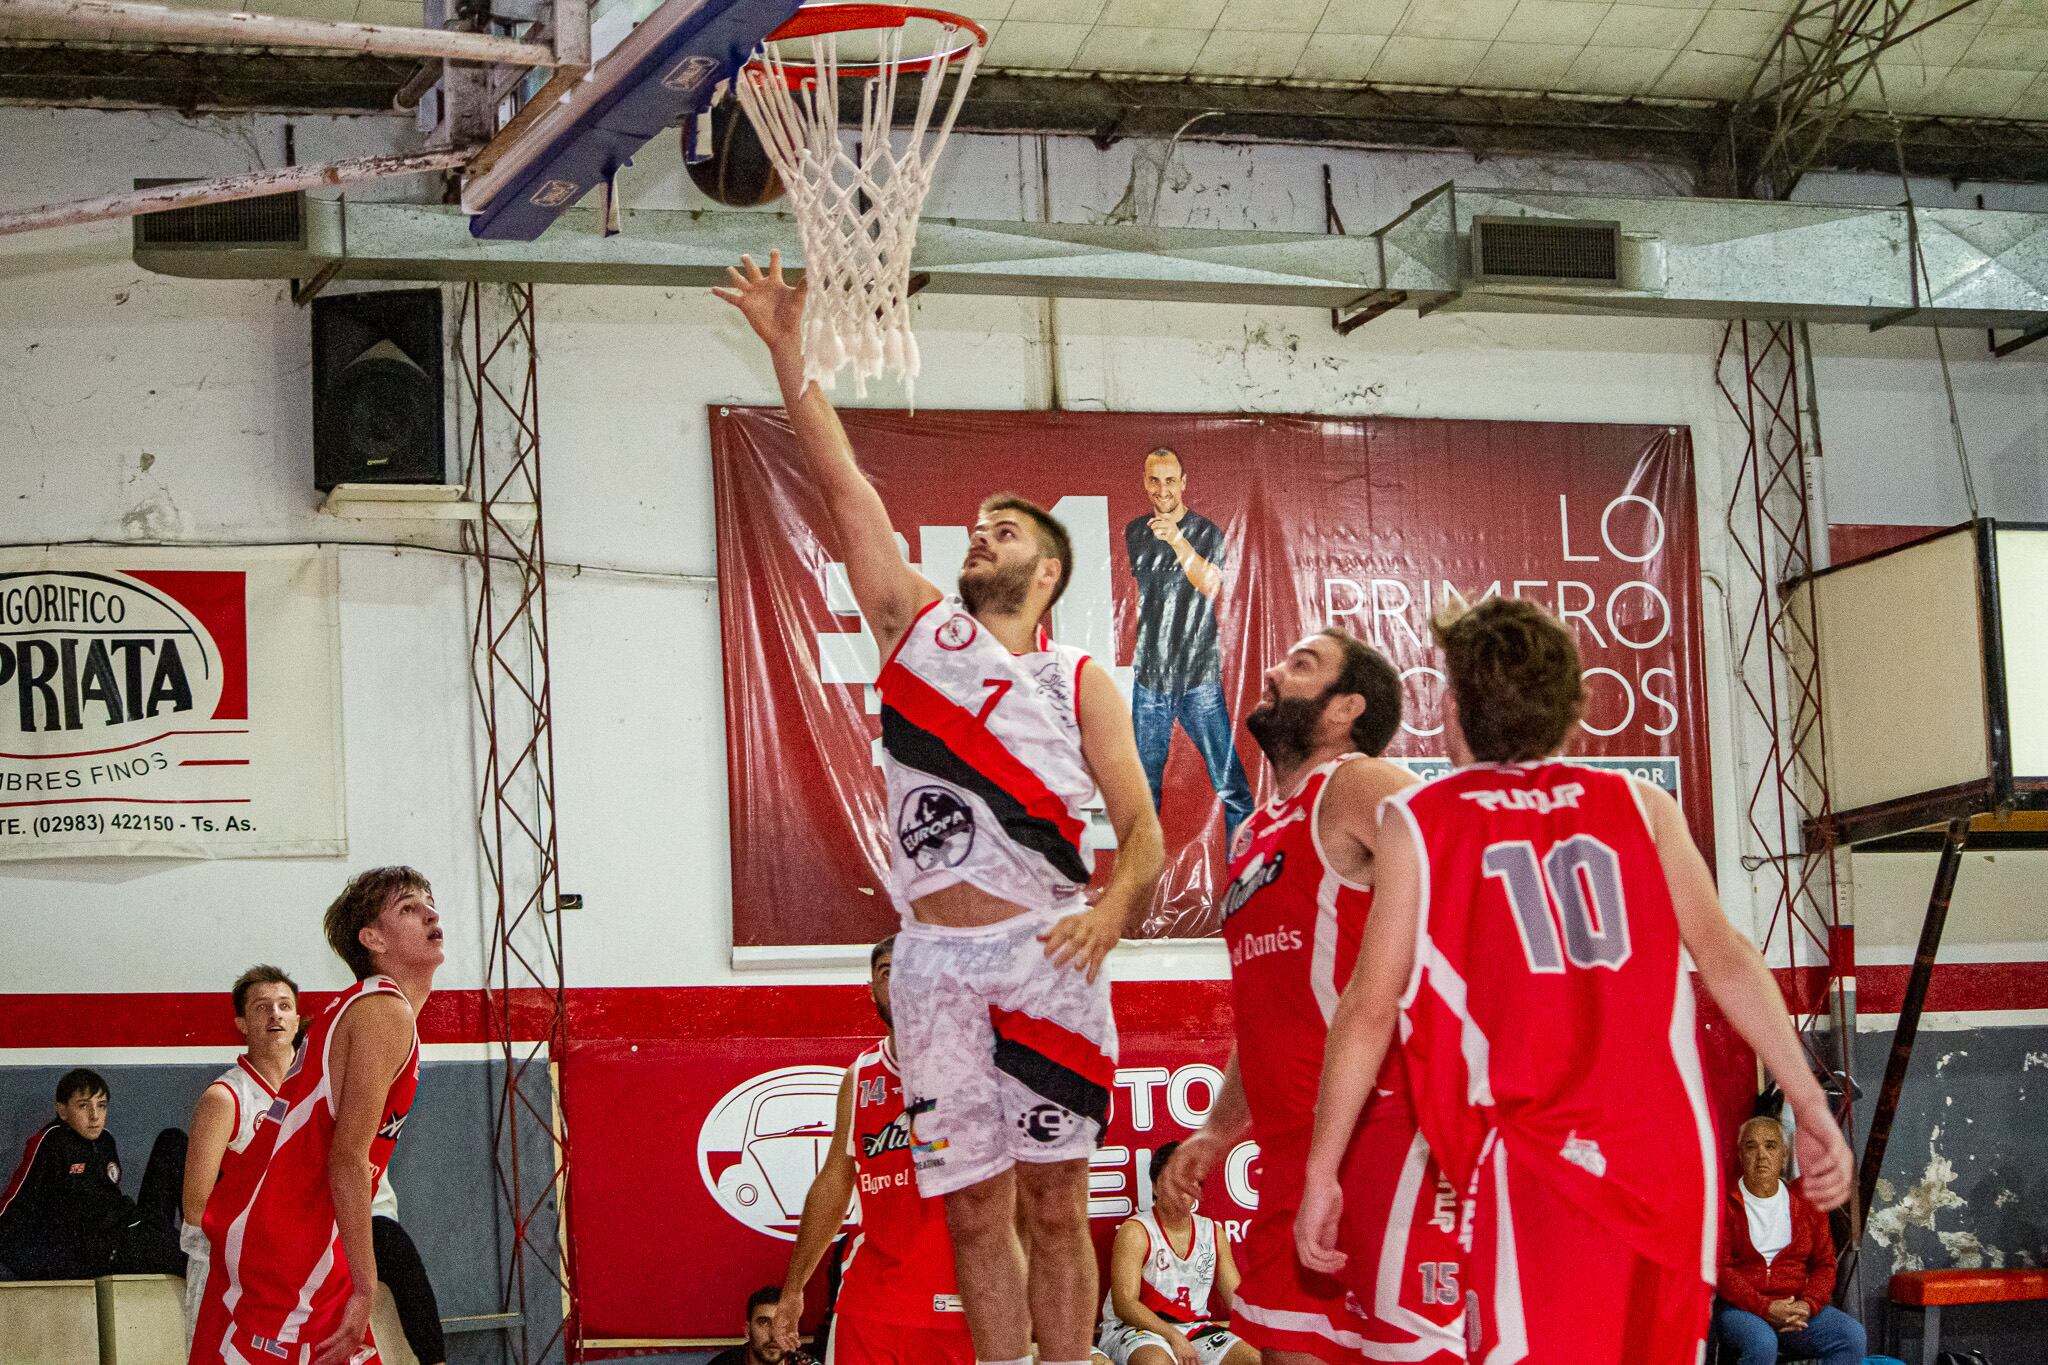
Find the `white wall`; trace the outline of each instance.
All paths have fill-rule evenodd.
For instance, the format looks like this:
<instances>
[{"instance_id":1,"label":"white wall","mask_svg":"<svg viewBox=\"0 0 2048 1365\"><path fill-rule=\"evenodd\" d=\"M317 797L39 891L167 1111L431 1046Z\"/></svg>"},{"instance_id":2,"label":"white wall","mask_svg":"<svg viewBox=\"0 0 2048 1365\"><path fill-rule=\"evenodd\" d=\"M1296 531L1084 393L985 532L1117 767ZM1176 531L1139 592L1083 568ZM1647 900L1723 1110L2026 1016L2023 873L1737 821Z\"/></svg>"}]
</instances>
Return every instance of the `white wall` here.
<instances>
[{"instance_id":1,"label":"white wall","mask_svg":"<svg viewBox=\"0 0 2048 1365\"><path fill-rule=\"evenodd\" d=\"M735 316L708 296L675 291L550 287L541 292L539 321L550 549L558 795L563 886L587 897L568 925L571 981L583 985L670 985L731 981L726 812L707 404L774 402L772 375ZM307 321L278 282L195 282L147 275L129 261L125 223L0 240L0 540L379 540L393 533L320 515L310 479ZM935 297L920 301L921 407L1027 408L1048 402L1116 409L1288 411L1675 423L1695 433L1705 567L1728 573L1720 511L1742 437L1710 373L1719 327L1695 322L1391 314L1342 339L1319 311ZM344 552L342 580L350 857L333 861L0 865L0 990L211 990L256 956L286 960L316 985L338 981L314 922L347 869L403 857L436 878L450 923L467 925L448 984L472 984L481 953L462 561L439 553L366 548ZM960 138L930 211L1221 226L1322 230L1321 165L1336 167L1340 210L1354 230L1370 229L1443 180L1662 194L1682 189L1668 169L1222 147L1121 144L1103 153L1076 139ZM1827 498L1838 521L1958 520L1960 492L1926 332L1818 329ZM282 122L2 109L0 133L15 172L0 188L0 206L122 189L134 175L218 173L278 162ZM1977 340L1955 336L1956 379L1986 513L2043 517L2044 367L2033 357L1988 363ZM1752 921L1730 744L1727 629L1708 593L1722 883L1739 923ZM401 139L397 120L297 120L301 159L383 150ZM629 203L697 203L665 139L625 179ZM1220 971L1220 959L1126 952L1125 972ZM790 971L745 980L834 979L839 973ZM882 385L869 401L894 407L902 395Z\"/></svg>"}]
</instances>

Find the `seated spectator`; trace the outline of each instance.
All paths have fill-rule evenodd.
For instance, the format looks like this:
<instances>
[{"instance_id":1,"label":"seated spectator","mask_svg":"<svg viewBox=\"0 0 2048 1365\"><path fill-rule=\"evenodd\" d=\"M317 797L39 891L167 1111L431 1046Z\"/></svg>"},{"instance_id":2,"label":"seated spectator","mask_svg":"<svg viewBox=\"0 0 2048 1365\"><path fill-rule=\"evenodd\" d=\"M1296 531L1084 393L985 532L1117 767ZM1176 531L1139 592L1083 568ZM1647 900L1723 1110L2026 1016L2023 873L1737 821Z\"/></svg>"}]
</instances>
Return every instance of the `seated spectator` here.
<instances>
[{"instance_id":1,"label":"seated spectator","mask_svg":"<svg viewBox=\"0 0 2048 1365\"><path fill-rule=\"evenodd\" d=\"M1782 1128L1776 1119L1760 1115L1744 1124L1737 1140L1743 1176L1728 1193L1724 1207L1714 1327L1724 1347L1735 1356L1734 1365L1774 1365L1780 1358L1820 1360L1825 1365L1860 1365L1866 1354L1864 1326L1829 1302L1835 1285L1836 1256L1826 1216L1782 1178L1788 1157Z\"/></svg>"},{"instance_id":2,"label":"seated spectator","mask_svg":"<svg viewBox=\"0 0 2048 1365\"><path fill-rule=\"evenodd\" d=\"M245 971L230 988L236 1026L247 1046L234 1065L208 1085L195 1105L183 1173L181 1247L187 1256L185 1314L188 1351L204 1291L210 1260L210 1248L200 1226L205 1206L228 1160L245 1150L253 1139L258 1118L270 1106L290 1064L300 1022L296 984L281 969L260 964Z\"/></svg>"},{"instance_id":3,"label":"seated spectator","mask_svg":"<svg viewBox=\"0 0 2048 1365\"><path fill-rule=\"evenodd\" d=\"M746 1312L746 1340L743 1345L732 1347L714 1356L708 1365L816 1365L811 1357L801 1351L784 1351L774 1340L775 1313L781 1297L780 1286L765 1286L748 1297Z\"/></svg>"},{"instance_id":4,"label":"seated spectator","mask_svg":"<svg viewBox=\"0 0 2048 1365\"><path fill-rule=\"evenodd\" d=\"M29 1139L22 1160L0 1201L0 1261L24 1280L87 1279L109 1274L183 1274L185 1259L177 1244L178 1185L185 1152L185 1134L168 1128L158 1138L145 1169L139 1202L120 1190L120 1166L115 1137L106 1128L110 1089L99 1073L80 1068L64 1073L55 1090L55 1119Z\"/></svg>"},{"instance_id":5,"label":"seated spectator","mask_svg":"<svg viewBox=\"0 0 2048 1365\"><path fill-rule=\"evenodd\" d=\"M1261 1354L1218 1321L1231 1307L1240 1278L1221 1226L1197 1212L1191 1199L1160 1187L1159 1178L1180 1143L1166 1142L1152 1155L1150 1170L1154 1201L1152 1209L1124 1220L1115 1235L1097 1348L1116 1365L1257 1365Z\"/></svg>"}]
</instances>

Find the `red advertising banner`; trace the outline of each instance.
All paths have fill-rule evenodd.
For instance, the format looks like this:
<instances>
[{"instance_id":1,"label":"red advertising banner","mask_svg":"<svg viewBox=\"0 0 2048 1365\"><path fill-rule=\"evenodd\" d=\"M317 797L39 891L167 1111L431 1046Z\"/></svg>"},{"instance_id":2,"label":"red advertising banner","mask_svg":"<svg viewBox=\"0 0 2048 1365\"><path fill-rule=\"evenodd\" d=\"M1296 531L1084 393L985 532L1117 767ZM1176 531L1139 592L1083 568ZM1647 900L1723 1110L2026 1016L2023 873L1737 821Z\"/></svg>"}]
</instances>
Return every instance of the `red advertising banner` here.
<instances>
[{"instance_id":1,"label":"red advertising banner","mask_svg":"<svg viewBox=\"0 0 2048 1365\"><path fill-rule=\"evenodd\" d=\"M916 568L947 591L955 582L981 498L1004 489L1045 504L1070 527L1078 560L1051 630L1108 666L1131 701L1141 754L1160 798L1169 863L1158 897L1134 937L1213 935L1227 830L1270 793L1262 757L1240 727L1259 695L1261 673L1308 631L1344 625L1382 650L1404 671L1406 717L1389 755L1428 776L1447 767L1428 619L1453 588L1473 602L1495 594L1538 600L1573 626L1587 670L1589 701L1574 757L1628 768L1678 794L1704 847L1712 832L1690 435L1676 427L1517 422L1041 412L850 411L841 416ZM831 548L828 522L781 409L712 409L737 947L867 943L893 928L874 683L880 662ZM1090 836L1107 851L1111 832L1098 814Z\"/></svg>"},{"instance_id":2,"label":"red advertising banner","mask_svg":"<svg viewBox=\"0 0 2048 1365\"><path fill-rule=\"evenodd\" d=\"M881 1033L879 1023L871 1033L847 1036L722 1038L576 1044L563 1091L567 1124L576 1135L569 1204L576 1239L581 1339L587 1348L738 1336L750 1292L783 1280L807 1192L829 1146L842 1070ZM1190 1034L1143 1032L1124 1037L1109 1129L1090 1163L1090 1210L1099 1250L1104 1255L1121 1219L1150 1204L1148 1164L1160 1143L1185 1136L1207 1116L1229 1052L1227 984L1193 983L1177 989L1200 1026ZM1237 1238L1255 1202L1256 1145L1246 1142L1212 1180L1202 1207ZM822 1312L826 1275L822 1267L812 1284L808 1329ZM796 1002L810 992L796 988L782 992Z\"/></svg>"},{"instance_id":3,"label":"red advertising banner","mask_svg":"<svg viewBox=\"0 0 2048 1365\"><path fill-rule=\"evenodd\" d=\"M579 1012L559 1091L574 1145L567 1203L576 1253L580 1359L627 1354L659 1344L738 1337L747 1295L784 1277L803 1203L833 1131L835 1095L844 1066L881 1033L863 986L838 985L687 988L609 992L611 1004ZM1232 987L1223 981L1119 982L1112 993L1122 1040L1109 1127L1091 1162L1089 1212L1102 1264L1120 1220L1150 1206L1149 1162L1162 1143L1184 1137L1207 1118L1232 1042ZM1752 1112L1756 1061L1701 991L1701 1038L1717 1132L1727 1153L1737 1124ZM1255 1142L1236 1147L1206 1185L1201 1206L1238 1242L1256 1202L1260 1173ZM822 1313L826 1272L812 1282L808 1330Z\"/></svg>"}]
</instances>

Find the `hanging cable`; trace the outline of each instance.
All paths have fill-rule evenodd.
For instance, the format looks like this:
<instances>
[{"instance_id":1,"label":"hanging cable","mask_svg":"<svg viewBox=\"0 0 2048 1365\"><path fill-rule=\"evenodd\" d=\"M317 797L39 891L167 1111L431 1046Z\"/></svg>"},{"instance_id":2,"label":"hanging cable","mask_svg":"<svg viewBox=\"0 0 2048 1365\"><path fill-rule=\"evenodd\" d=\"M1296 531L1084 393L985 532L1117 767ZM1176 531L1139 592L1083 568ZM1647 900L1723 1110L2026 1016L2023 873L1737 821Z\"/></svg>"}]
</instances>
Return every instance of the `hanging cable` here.
<instances>
[{"instance_id":1,"label":"hanging cable","mask_svg":"<svg viewBox=\"0 0 2048 1365\"><path fill-rule=\"evenodd\" d=\"M1871 68L1892 133L1893 146L1906 209L1914 275L1914 301L1917 306L1922 298L1932 300L1933 288L1922 245L1915 201L1903 149L1902 124L1891 105L1881 66L1873 64ZM1978 519L1981 513L1942 331L1938 324L1932 330L1946 401L1953 446L1958 462L1963 490L1971 521Z\"/></svg>"}]
</instances>

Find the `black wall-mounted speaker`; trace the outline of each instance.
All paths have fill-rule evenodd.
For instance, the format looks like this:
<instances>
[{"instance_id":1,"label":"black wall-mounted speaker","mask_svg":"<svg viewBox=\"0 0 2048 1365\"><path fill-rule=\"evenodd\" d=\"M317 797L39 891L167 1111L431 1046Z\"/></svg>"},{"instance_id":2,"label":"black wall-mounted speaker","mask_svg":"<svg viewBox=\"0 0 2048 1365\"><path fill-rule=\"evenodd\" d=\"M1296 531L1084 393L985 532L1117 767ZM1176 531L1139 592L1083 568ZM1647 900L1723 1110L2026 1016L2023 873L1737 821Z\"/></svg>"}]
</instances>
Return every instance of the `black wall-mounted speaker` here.
<instances>
[{"instance_id":1,"label":"black wall-mounted speaker","mask_svg":"<svg viewBox=\"0 0 2048 1365\"><path fill-rule=\"evenodd\" d=\"M341 483L446 483L446 458L441 290L429 288L317 297L312 304L313 439L316 487L324 492Z\"/></svg>"}]
</instances>

